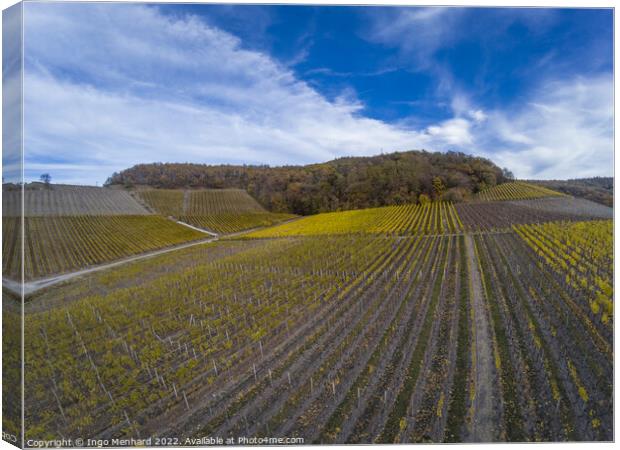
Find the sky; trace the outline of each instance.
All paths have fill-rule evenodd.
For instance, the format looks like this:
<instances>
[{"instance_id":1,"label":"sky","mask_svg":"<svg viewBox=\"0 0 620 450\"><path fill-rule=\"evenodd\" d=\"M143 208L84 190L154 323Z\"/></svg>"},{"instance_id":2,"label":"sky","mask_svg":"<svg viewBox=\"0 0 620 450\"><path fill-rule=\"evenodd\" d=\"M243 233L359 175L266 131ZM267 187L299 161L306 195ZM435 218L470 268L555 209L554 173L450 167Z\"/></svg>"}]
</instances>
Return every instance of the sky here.
<instances>
[{"instance_id":1,"label":"sky","mask_svg":"<svg viewBox=\"0 0 620 450\"><path fill-rule=\"evenodd\" d=\"M613 18L611 9L562 9L496 8L277 6L81 3L33 3L24 4L24 133L26 180L37 179L41 173L50 172L54 182L101 185L112 173L140 163L178 162L285 165L321 162L344 156L360 156L408 150L459 151L485 157L513 171L518 178L557 179L613 175Z\"/></svg>"}]
</instances>

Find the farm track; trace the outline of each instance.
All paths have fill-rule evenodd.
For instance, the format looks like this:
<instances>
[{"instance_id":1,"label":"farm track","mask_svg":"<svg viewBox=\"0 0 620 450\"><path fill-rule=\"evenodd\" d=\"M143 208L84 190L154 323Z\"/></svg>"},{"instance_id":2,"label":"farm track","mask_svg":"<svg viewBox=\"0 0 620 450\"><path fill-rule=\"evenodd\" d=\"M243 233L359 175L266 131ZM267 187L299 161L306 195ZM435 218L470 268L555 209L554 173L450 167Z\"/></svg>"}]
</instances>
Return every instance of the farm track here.
<instances>
[{"instance_id":1,"label":"farm track","mask_svg":"<svg viewBox=\"0 0 620 450\"><path fill-rule=\"evenodd\" d=\"M219 235L183 222L174 220L176 223L197 231L214 236L207 239L181 244L158 250L147 252L141 254L94 266L81 270L43 278L22 283L6 277L2 278L2 286L10 292L18 296L22 296L22 286L24 295L31 295L41 290L86 274L100 271L119 266L136 261L150 258L183 249L199 245L215 242L224 237L228 239L232 239L264 228L260 227L236 232L224 235ZM288 221L293 221L298 219L294 218Z\"/></svg>"},{"instance_id":2,"label":"farm track","mask_svg":"<svg viewBox=\"0 0 620 450\"><path fill-rule=\"evenodd\" d=\"M494 438L494 427L495 417L492 400L494 379L493 374L493 358L492 340L489 333L490 327L485 300L482 291L482 285L480 275L478 271L478 263L474 250L473 238L467 235L465 239L468 269L471 277L471 292L474 308L474 325L476 329L476 337L475 394L473 407L472 436L473 442L492 442Z\"/></svg>"},{"instance_id":3,"label":"farm track","mask_svg":"<svg viewBox=\"0 0 620 450\"><path fill-rule=\"evenodd\" d=\"M216 233L207 230L202 228L197 227L182 221L174 219L175 218L170 217L171 220L173 220L177 223L184 226L194 230L199 231L203 233L208 234L214 237L220 236Z\"/></svg>"},{"instance_id":4,"label":"farm track","mask_svg":"<svg viewBox=\"0 0 620 450\"><path fill-rule=\"evenodd\" d=\"M72 272L23 283L3 277L2 284L4 288L17 295L22 295L22 285L24 295L30 295L41 290L87 274L100 271L119 266L129 263L153 257L191 247L215 242L218 238L210 238L153 251L111 262Z\"/></svg>"}]
</instances>

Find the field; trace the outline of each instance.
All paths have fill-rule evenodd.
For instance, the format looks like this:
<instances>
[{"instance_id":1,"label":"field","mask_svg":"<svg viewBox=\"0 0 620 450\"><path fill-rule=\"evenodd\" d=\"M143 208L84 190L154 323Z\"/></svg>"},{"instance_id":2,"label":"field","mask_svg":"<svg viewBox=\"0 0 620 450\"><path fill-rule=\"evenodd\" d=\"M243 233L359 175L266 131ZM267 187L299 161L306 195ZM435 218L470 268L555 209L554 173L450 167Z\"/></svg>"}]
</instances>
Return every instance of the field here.
<instances>
[{"instance_id":1,"label":"field","mask_svg":"<svg viewBox=\"0 0 620 450\"><path fill-rule=\"evenodd\" d=\"M509 183L504 183L482 191L476 194L476 200L487 201L500 201L509 200L530 199L556 196L560 197L566 195L542 186L523 182L513 182Z\"/></svg>"},{"instance_id":2,"label":"field","mask_svg":"<svg viewBox=\"0 0 620 450\"><path fill-rule=\"evenodd\" d=\"M30 280L61 273L68 272L154 250L187 242L207 238L205 234L150 213L128 193L122 190L79 186L53 185L48 188L28 185L24 191L24 279ZM8 190L3 193L3 276L18 280L21 275L21 232L22 222L19 216L21 197L20 191Z\"/></svg>"},{"instance_id":3,"label":"field","mask_svg":"<svg viewBox=\"0 0 620 450\"><path fill-rule=\"evenodd\" d=\"M269 226L295 217L295 215L271 213L267 211L243 190L232 189L190 190L153 189L136 191L136 195L152 209L158 213L167 216L171 216L185 223L217 233L226 234L259 227Z\"/></svg>"},{"instance_id":4,"label":"field","mask_svg":"<svg viewBox=\"0 0 620 450\"><path fill-rule=\"evenodd\" d=\"M146 205L155 212L164 216L177 216L183 214L184 202L184 191L167 189L140 190L135 193Z\"/></svg>"},{"instance_id":5,"label":"field","mask_svg":"<svg viewBox=\"0 0 620 450\"><path fill-rule=\"evenodd\" d=\"M296 216L289 214L262 212L256 213L221 213L209 215L191 216L179 216L179 220L183 222L203 229L210 230L217 233L226 234L262 227L266 227L295 218Z\"/></svg>"},{"instance_id":6,"label":"field","mask_svg":"<svg viewBox=\"0 0 620 450\"><path fill-rule=\"evenodd\" d=\"M26 439L144 437L174 437L187 446L204 436L220 437L259 436L303 438L305 444L359 443L534 441L610 441L613 437L613 224L609 210L561 197L540 200L409 205L321 214L110 268L31 294L25 306L25 393ZM104 217L46 218L44 222L68 220L56 229L72 227L79 220L92 221L84 226L93 231ZM127 237L127 246L155 240L144 230ZM80 241L82 252L96 248L96 240ZM156 219L172 226L181 226L158 215L128 219ZM63 255L61 247L35 255ZM7 300L3 312L7 318L12 311ZM9 376L19 375L7 365Z\"/></svg>"},{"instance_id":7,"label":"field","mask_svg":"<svg viewBox=\"0 0 620 450\"><path fill-rule=\"evenodd\" d=\"M24 214L28 216L99 215L141 215L148 214L148 211L126 192L121 190L91 187L60 185L54 185L50 189L42 188L36 189L27 187L24 191ZM3 216L20 216L21 208L21 192L14 190L7 190L2 194L3 208Z\"/></svg>"},{"instance_id":8,"label":"field","mask_svg":"<svg viewBox=\"0 0 620 450\"><path fill-rule=\"evenodd\" d=\"M462 224L451 203L441 202L425 205L410 205L394 206L321 214L310 216L276 227L251 233L247 237L280 237L289 236L370 233L403 234L429 234L452 233L462 229Z\"/></svg>"},{"instance_id":9,"label":"field","mask_svg":"<svg viewBox=\"0 0 620 450\"><path fill-rule=\"evenodd\" d=\"M24 221L25 233L24 247L25 257L25 279L35 279L48 275L66 272L133 255L206 237L203 233L184 227L159 216L147 215L137 216L122 215L118 216L68 216L26 217ZM20 249L16 237L21 222L20 218L4 217L3 222L3 275L16 279L20 273Z\"/></svg>"},{"instance_id":10,"label":"field","mask_svg":"<svg viewBox=\"0 0 620 450\"><path fill-rule=\"evenodd\" d=\"M510 227L514 224L528 224L554 221L608 219L613 218L613 209L586 200L567 197L550 197L530 200L460 203L455 205L456 210L465 228L470 231L500 229Z\"/></svg>"}]
</instances>

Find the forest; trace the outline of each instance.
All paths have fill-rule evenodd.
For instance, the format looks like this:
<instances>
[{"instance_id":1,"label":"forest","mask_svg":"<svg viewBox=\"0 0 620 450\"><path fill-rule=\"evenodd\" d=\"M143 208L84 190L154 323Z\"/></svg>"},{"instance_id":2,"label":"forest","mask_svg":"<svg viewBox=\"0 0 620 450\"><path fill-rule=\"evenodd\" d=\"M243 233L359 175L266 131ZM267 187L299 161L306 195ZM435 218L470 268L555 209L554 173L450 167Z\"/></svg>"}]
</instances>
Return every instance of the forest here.
<instances>
[{"instance_id":1,"label":"forest","mask_svg":"<svg viewBox=\"0 0 620 450\"><path fill-rule=\"evenodd\" d=\"M346 157L323 163L301 166L270 167L265 165L259 166L209 165L186 163L163 163L141 164L112 175L106 182L107 186L119 185L129 187L144 185L160 188L233 188L244 189L269 211L304 215L335 211L422 202L430 200L462 201L481 191L513 178L512 173L506 169L502 169L487 159L456 152L434 153L423 151L410 151L385 154L369 157Z\"/></svg>"}]
</instances>

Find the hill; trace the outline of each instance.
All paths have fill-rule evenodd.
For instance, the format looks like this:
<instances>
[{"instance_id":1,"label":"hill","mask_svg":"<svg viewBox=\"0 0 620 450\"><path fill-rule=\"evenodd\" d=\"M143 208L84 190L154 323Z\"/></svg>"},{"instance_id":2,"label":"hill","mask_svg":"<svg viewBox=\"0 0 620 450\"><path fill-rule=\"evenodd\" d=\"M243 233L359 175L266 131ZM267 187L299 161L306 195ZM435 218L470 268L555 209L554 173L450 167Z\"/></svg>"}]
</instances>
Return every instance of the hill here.
<instances>
[{"instance_id":1,"label":"hill","mask_svg":"<svg viewBox=\"0 0 620 450\"><path fill-rule=\"evenodd\" d=\"M27 281L49 275L72 271L138 254L205 238L205 234L151 213L125 190L96 187L31 183L24 187L24 275ZM21 249L21 191L6 185L3 190L3 275L15 279L19 278L22 270Z\"/></svg>"},{"instance_id":2,"label":"hill","mask_svg":"<svg viewBox=\"0 0 620 450\"><path fill-rule=\"evenodd\" d=\"M509 182L486 189L476 194L474 199L478 201L494 201L517 200L521 200L548 197L560 197L564 195L556 191L532 184L518 181L519 182Z\"/></svg>"},{"instance_id":3,"label":"hill","mask_svg":"<svg viewBox=\"0 0 620 450\"><path fill-rule=\"evenodd\" d=\"M305 215L325 212L412 203L416 203L420 195L425 194L431 198L457 201L507 180L504 171L489 160L454 152L442 153L431 153L424 151L408 151L365 157L346 157L323 163L303 166L284 166L280 167L258 166L211 165L183 163L165 163L141 164L112 175L105 184L130 187L142 185L160 188L210 188L214 189L231 188L244 189L263 206L273 212L285 212Z\"/></svg>"},{"instance_id":4,"label":"hill","mask_svg":"<svg viewBox=\"0 0 620 450\"><path fill-rule=\"evenodd\" d=\"M129 194L123 190L117 189L105 189L100 187L61 185L52 184L45 186L40 183L26 184L24 191L24 201L25 215L30 216L92 215L145 215L150 213ZM4 186L2 198L3 208L3 216L19 216L21 211L21 191L5 187Z\"/></svg>"},{"instance_id":5,"label":"hill","mask_svg":"<svg viewBox=\"0 0 620 450\"><path fill-rule=\"evenodd\" d=\"M295 217L294 215L282 213L270 213L252 198L246 191L238 189L200 189L196 190L162 189L141 189L134 192L136 196L150 208L160 214L173 217L185 223L217 233L231 233L252 228L272 225L278 222Z\"/></svg>"},{"instance_id":6,"label":"hill","mask_svg":"<svg viewBox=\"0 0 620 450\"><path fill-rule=\"evenodd\" d=\"M563 180L532 180L531 182L554 190L602 204L609 207L613 207L613 194L614 182L613 177L595 177L589 178Z\"/></svg>"}]
</instances>

